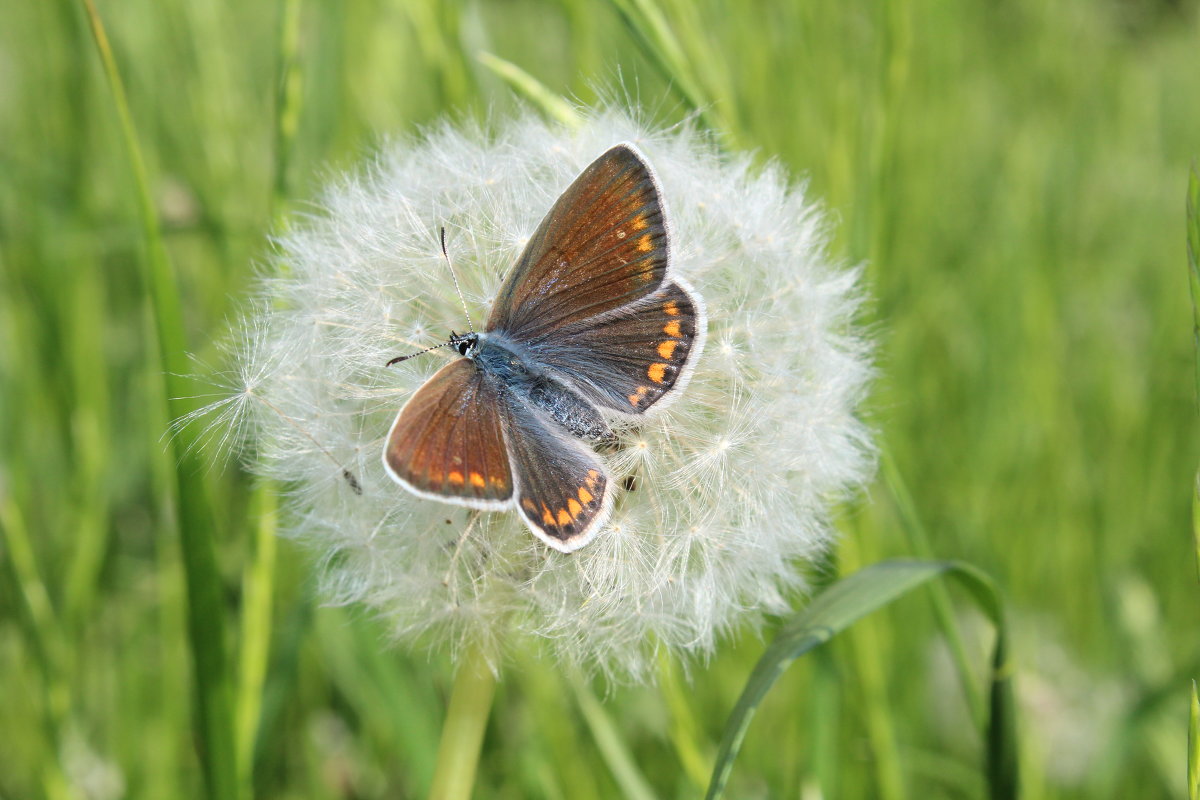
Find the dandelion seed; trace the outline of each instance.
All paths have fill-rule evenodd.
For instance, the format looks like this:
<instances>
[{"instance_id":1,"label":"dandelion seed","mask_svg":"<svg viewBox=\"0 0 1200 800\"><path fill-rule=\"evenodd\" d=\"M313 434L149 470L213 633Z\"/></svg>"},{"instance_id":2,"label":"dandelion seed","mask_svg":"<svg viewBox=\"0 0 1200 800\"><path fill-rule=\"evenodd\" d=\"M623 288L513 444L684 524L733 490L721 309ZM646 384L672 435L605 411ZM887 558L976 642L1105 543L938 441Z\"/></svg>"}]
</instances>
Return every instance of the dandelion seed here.
<instances>
[{"instance_id":1,"label":"dandelion seed","mask_svg":"<svg viewBox=\"0 0 1200 800\"><path fill-rule=\"evenodd\" d=\"M829 263L823 215L776 167L756 171L747 157L724 158L686 125L659 133L620 111L602 110L569 132L527 115L498 123L489 132L445 127L387 147L364 173L343 178L321 198L322 212L293 225L277 242L277 274L266 281L245 325L236 368L240 385L219 407L231 441L243 443L251 467L289 486L287 531L320 552L325 596L335 603L365 603L389 623L398 640L439 642L453 652L481 643L499 651L524 636L543 642L561 660L631 682L653 677L658 649L704 657L725 631L786 610L786 600L803 587L803 561L820 555L831 538L830 504L862 484L873 463L867 431L854 413L871 372L867 346L852 328L859 298L854 272ZM687 387L670 407L639 423L612 419L620 445L598 452L619 484L613 516L591 543L569 556L548 550L512 512L474 512L415 496L389 480L378 457L395 413L424 381L457 354L444 348L386 369L383 365L398 354L434 345L467 326L437 241L441 227L472 318L485 318L498 286L556 197L599 153L620 142L634 142L657 171L672 227L673 272L695 287L707 305L709 339ZM349 470L361 495L342 477Z\"/></svg>"}]
</instances>

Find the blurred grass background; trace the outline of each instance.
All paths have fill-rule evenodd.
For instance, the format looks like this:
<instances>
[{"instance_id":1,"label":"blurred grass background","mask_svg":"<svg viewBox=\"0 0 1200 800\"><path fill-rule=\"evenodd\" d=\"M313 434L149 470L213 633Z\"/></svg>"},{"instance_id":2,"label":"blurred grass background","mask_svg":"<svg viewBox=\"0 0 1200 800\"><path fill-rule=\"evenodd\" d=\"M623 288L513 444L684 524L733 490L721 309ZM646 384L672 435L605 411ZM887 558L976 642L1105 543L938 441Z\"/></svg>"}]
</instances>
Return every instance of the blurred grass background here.
<instances>
[{"instance_id":1,"label":"blurred grass background","mask_svg":"<svg viewBox=\"0 0 1200 800\"><path fill-rule=\"evenodd\" d=\"M731 146L782 159L838 217L836 254L867 266L882 374L868 410L926 522L934 556L964 558L993 574L1007 590L1015 623L1026 798L1184 797L1187 680L1200 671L1188 498L1197 457L1182 208L1189 159L1200 151L1200 24L1195 0L789 3L663 0L664 16ZM0 14L0 736L0 798L204 797L193 705L183 555L163 486L162 372L148 323L136 187L82 5L53 0L7 4ZM281 212L302 208L332 171L359 162L383 136L441 118L510 111L514 97L478 53L493 52L570 98L628 95L664 124L689 110L616 11L622 3L516 0L497 2L106 2L99 4L127 90L169 256L185 298L179 323L201 374L220 365L215 351ZM357 610L321 608L310 589L308 556L286 540L269 552L270 501L233 467L195 478L212 502L220 590L216 607L233 682L232 700L241 797L316 798L421 797L428 788L451 670L444 657L384 648L385 630ZM758 713L733 776L729 797L981 797L980 744L925 599L903 602L787 674ZM722 724L764 643L747 634L684 682L673 667L661 689L587 689L530 655L507 670L485 740L478 798L609 798L631 791L596 738L595 713L606 715L654 796L688 798L700 793ZM845 513L841 569L911 552L883 485ZM294 133L278 120L282 66L292 52ZM967 615L961 619L982 675L986 629Z\"/></svg>"}]
</instances>

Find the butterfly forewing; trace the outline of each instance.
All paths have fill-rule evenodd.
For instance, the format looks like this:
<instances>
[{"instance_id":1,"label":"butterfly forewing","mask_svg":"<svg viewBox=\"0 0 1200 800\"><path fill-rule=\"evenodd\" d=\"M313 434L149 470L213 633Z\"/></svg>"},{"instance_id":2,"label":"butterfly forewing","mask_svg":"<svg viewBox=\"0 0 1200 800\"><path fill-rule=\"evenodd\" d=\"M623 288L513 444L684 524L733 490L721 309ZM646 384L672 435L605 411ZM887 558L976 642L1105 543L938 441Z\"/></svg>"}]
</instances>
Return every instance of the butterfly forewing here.
<instances>
[{"instance_id":1,"label":"butterfly forewing","mask_svg":"<svg viewBox=\"0 0 1200 800\"><path fill-rule=\"evenodd\" d=\"M384 453L384 463L391 476L417 493L481 508L499 508L512 498L513 484L502 427L500 389L494 378L483 372L470 360L459 359L442 368L414 394L400 412L390 431Z\"/></svg>"},{"instance_id":2,"label":"butterfly forewing","mask_svg":"<svg viewBox=\"0 0 1200 800\"><path fill-rule=\"evenodd\" d=\"M618 144L593 162L565 191L540 224L496 298L487 327L527 341L537 341L564 326L624 306L658 290L666 275L668 259L666 226L658 189L649 167L632 147Z\"/></svg>"},{"instance_id":3,"label":"butterfly forewing","mask_svg":"<svg viewBox=\"0 0 1200 800\"><path fill-rule=\"evenodd\" d=\"M566 435L541 414L527 407L507 405L505 409L507 434L515 479L517 505L520 513L536 535L554 548L564 552L570 552L586 544L607 519L611 508L611 496L608 476L593 452Z\"/></svg>"},{"instance_id":4,"label":"butterfly forewing","mask_svg":"<svg viewBox=\"0 0 1200 800\"><path fill-rule=\"evenodd\" d=\"M704 334L703 312L698 302L687 289L674 282L630 307L567 329L537 348L538 360L562 374L588 399L597 405L628 414L642 414L673 390L691 367Z\"/></svg>"}]
</instances>

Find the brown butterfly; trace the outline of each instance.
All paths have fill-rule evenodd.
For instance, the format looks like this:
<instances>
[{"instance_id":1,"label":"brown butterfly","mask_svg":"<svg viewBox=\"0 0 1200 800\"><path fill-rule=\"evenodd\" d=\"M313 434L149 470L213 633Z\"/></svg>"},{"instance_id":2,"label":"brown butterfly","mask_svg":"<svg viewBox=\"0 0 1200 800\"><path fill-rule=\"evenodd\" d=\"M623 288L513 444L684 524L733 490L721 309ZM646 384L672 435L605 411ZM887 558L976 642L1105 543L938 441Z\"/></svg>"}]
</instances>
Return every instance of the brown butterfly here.
<instances>
[{"instance_id":1,"label":"brown butterfly","mask_svg":"<svg viewBox=\"0 0 1200 800\"><path fill-rule=\"evenodd\" d=\"M669 231L657 178L638 149L620 143L599 157L567 188L538 227L499 292L484 331L452 336L446 344L463 356L438 371L403 406L389 432L383 454L385 468L395 481L420 496L480 509L499 510L515 506L535 535L555 549L570 553L588 542L610 517L615 483L587 442L604 443L615 440L604 414L639 416L681 392L702 348L706 320L700 296L670 271Z\"/></svg>"}]
</instances>

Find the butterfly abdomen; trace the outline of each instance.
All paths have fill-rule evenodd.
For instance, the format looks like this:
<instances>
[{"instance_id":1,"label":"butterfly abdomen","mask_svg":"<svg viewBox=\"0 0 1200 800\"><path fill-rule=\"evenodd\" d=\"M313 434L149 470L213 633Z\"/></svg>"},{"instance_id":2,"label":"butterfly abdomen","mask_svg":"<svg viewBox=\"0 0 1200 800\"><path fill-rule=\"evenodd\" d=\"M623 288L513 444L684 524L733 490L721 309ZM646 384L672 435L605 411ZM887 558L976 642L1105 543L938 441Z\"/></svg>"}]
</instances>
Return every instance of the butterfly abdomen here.
<instances>
[{"instance_id":1,"label":"butterfly abdomen","mask_svg":"<svg viewBox=\"0 0 1200 800\"><path fill-rule=\"evenodd\" d=\"M598 410L569 386L538 369L519 345L507 341L502 334L493 332L481 338L479 347L472 356L481 370L495 376L506 391L511 391L534 407L543 411L575 437L598 442L610 442L614 436Z\"/></svg>"},{"instance_id":2,"label":"butterfly abdomen","mask_svg":"<svg viewBox=\"0 0 1200 800\"><path fill-rule=\"evenodd\" d=\"M610 442L615 438L608 426L594 406L579 397L562 383L543 376L538 376L529 387L529 400L535 406L545 411L574 436L596 442Z\"/></svg>"}]
</instances>

